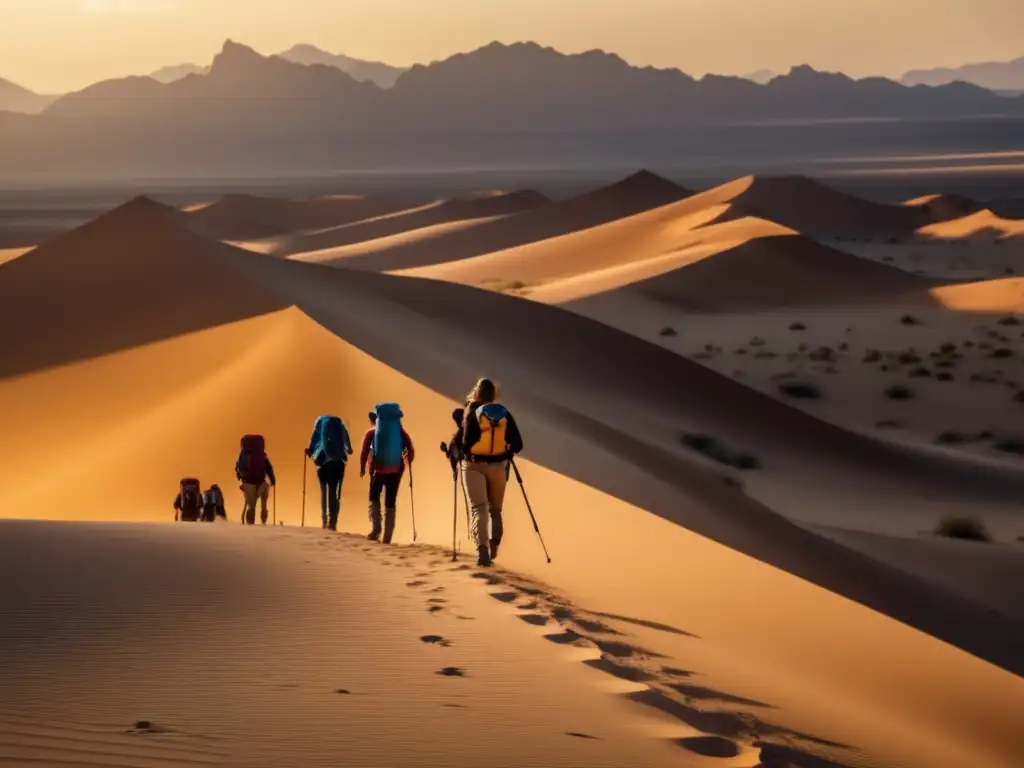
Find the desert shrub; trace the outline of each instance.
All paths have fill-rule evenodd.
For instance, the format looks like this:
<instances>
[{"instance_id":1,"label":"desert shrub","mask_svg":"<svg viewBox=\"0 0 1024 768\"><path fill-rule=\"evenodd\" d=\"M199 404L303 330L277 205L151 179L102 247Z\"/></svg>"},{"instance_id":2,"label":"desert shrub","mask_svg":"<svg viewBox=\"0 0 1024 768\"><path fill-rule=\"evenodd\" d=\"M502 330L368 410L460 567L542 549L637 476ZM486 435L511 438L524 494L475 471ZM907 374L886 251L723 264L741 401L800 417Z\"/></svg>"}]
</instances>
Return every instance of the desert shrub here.
<instances>
[{"instance_id":1,"label":"desert shrub","mask_svg":"<svg viewBox=\"0 0 1024 768\"><path fill-rule=\"evenodd\" d=\"M1016 270L1012 267L1006 267L1004 271L1004 274L1008 275L1012 275L1016 274Z\"/></svg>"},{"instance_id":2,"label":"desert shrub","mask_svg":"<svg viewBox=\"0 0 1024 768\"><path fill-rule=\"evenodd\" d=\"M808 382L785 382L778 385L779 392L788 397L799 399L820 399L822 394L818 387Z\"/></svg>"},{"instance_id":3,"label":"desert shrub","mask_svg":"<svg viewBox=\"0 0 1024 768\"><path fill-rule=\"evenodd\" d=\"M922 324L922 321L916 317L908 314L901 317L899 322L904 325L912 326Z\"/></svg>"},{"instance_id":4,"label":"desert shrub","mask_svg":"<svg viewBox=\"0 0 1024 768\"><path fill-rule=\"evenodd\" d=\"M903 401L912 399L914 395L911 389L902 385L894 385L889 387L885 391L885 396L889 399Z\"/></svg>"},{"instance_id":5,"label":"desert shrub","mask_svg":"<svg viewBox=\"0 0 1024 768\"><path fill-rule=\"evenodd\" d=\"M760 347L766 345L766 340L761 337L754 337L749 341L749 345L753 347Z\"/></svg>"},{"instance_id":6,"label":"desert shrub","mask_svg":"<svg viewBox=\"0 0 1024 768\"><path fill-rule=\"evenodd\" d=\"M955 380L953 374L946 371L941 371L936 374L936 380L946 382Z\"/></svg>"},{"instance_id":7,"label":"desert shrub","mask_svg":"<svg viewBox=\"0 0 1024 768\"><path fill-rule=\"evenodd\" d=\"M1020 390L1015 393L1012 399L1015 402L1024 403L1024 390Z\"/></svg>"},{"instance_id":8,"label":"desert shrub","mask_svg":"<svg viewBox=\"0 0 1024 768\"><path fill-rule=\"evenodd\" d=\"M963 343L964 348L972 348L975 346L975 342L971 341L972 340L968 340Z\"/></svg>"},{"instance_id":9,"label":"desert shrub","mask_svg":"<svg viewBox=\"0 0 1024 768\"><path fill-rule=\"evenodd\" d=\"M789 325L789 331L801 331L806 330L806 325L801 322L794 322Z\"/></svg>"},{"instance_id":10,"label":"desert shrub","mask_svg":"<svg viewBox=\"0 0 1024 768\"><path fill-rule=\"evenodd\" d=\"M909 376L912 378L931 378L933 374L928 368L920 367L914 369L909 372Z\"/></svg>"},{"instance_id":11,"label":"desert shrub","mask_svg":"<svg viewBox=\"0 0 1024 768\"><path fill-rule=\"evenodd\" d=\"M939 348L939 353L948 355L956 352L958 348L956 344L947 342L942 344Z\"/></svg>"},{"instance_id":12,"label":"desert shrub","mask_svg":"<svg viewBox=\"0 0 1024 768\"><path fill-rule=\"evenodd\" d=\"M933 531L934 535L942 537L983 542L992 542L992 537L978 518L962 516L948 516L941 519Z\"/></svg>"},{"instance_id":13,"label":"desert shrub","mask_svg":"<svg viewBox=\"0 0 1024 768\"><path fill-rule=\"evenodd\" d=\"M867 363L871 363L879 361L881 358L881 352L877 350L872 349L868 350L862 360L862 362Z\"/></svg>"},{"instance_id":14,"label":"desert shrub","mask_svg":"<svg viewBox=\"0 0 1024 768\"><path fill-rule=\"evenodd\" d=\"M659 336L665 337L676 336L678 335L677 331L673 328L667 326L662 328L659 332Z\"/></svg>"},{"instance_id":15,"label":"desert shrub","mask_svg":"<svg viewBox=\"0 0 1024 768\"><path fill-rule=\"evenodd\" d=\"M898 354L897 359L898 363L905 365L910 364L921 363L921 358L916 353L905 351Z\"/></svg>"},{"instance_id":16,"label":"desert shrub","mask_svg":"<svg viewBox=\"0 0 1024 768\"><path fill-rule=\"evenodd\" d=\"M958 431L954 430L945 430L937 436L935 441L940 444L961 444L966 442L966 437Z\"/></svg>"},{"instance_id":17,"label":"desert shrub","mask_svg":"<svg viewBox=\"0 0 1024 768\"><path fill-rule=\"evenodd\" d=\"M997 322L1001 325L1006 326L1015 326L1020 325L1021 321L1017 317L1013 315L1009 315L999 319Z\"/></svg>"},{"instance_id":18,"label":"desert shrub","mask_svg":"<svg viewBox=\"0 0 1024 768\"><path fill-rule=\"evenodd\" d=\"M875 427L885 429L899 428L901 425L899 421L894 419L886 419L875 422Z\"/></svg>"},{"instance_id":19,"label":"desert shrub","mask_svg":"<svg viewBox=\"0 0 1024 768\"><path fill-rule=\"evenodd\" d=\"M758 469L761 465L757 458L750 454L734 451L712 436L705 434L699 434L684 433L681 438L684 445L722 464L744 470Z\"/></svg>"},{"instance_id":20,"label":"desert shrub","mask_svg":"<svg viewBox=\"0 0 1024 768\"><path fill-rule=\"evenodd\" d=\"M823 346L813 351L809 355L809 359L813 361L830 361L834 359L834 350L827 346Z\"/></svg>"},{"instance_id":21,"label":"desert shrub","mask_svg":"<svg viewBox=\"0 0 1024 768\"><path fill-rule=\"evenodd\" d=\"M994 350L990 353L989 357L999 359L1003 359L1008 358L1013 356L1013 351L1007 348L999 348Z\"/></svg>"},{"instance_id":22,"label":"desert shrub","mask_svg":"<svg viewBox=\"0 0 1024 768\"><path fill-rule=\"evenodd\" d=\"M755 357L761 359L770 359L778 357L777 353L772 352L768 351L764 351L756 353Z\"/></svg>"},{"instance_id":23,"label":"desert shrub","mask_svg":"<svg viewBox=\"0 0 1024 768\"><path fill-rule=\"evenodd\" d=\"M1009 436L1000 438L993 442L993 447L997 450L1008 453L1024 455L1024 438L1021 438Z\"/></svg>"},{"instance_id":24,"label":"desert shrub","mask_svg":"<svg viewBox=\"0 0 1024 768\"><path fill-rule=\"evenodd\" d=\"M744 348L739 348L735 350L735 354L740 355L744 355L748 354L748 350Z\"/></svg>"},{"instance_id":25,"label":"desert shrub","mask_svg":"<svg viewBox=\"0 0 1024 768\"><path fill-rule=\"evenodd\" d=\"M849 349L849 344L845 342L839 344L838 349L841 351L848 351Z\"/></svg>"}]
</instances>

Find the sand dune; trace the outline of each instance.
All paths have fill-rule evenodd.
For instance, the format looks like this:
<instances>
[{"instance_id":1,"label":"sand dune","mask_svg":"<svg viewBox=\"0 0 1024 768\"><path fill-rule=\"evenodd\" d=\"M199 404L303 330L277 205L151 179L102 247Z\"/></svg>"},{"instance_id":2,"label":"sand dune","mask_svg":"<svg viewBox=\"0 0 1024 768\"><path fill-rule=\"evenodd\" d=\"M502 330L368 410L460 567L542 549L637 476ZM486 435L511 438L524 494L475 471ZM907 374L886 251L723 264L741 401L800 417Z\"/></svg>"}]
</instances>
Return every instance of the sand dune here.
<instances>
[{"instance_id":1,"label":"sand dune","mask_svg":"<svg viewBox=\"0 0 1024 768\"><path fill-rule=\"evenodd\" d=\"M747 213L742 205L720 201L728 197L712 191L597 227L487 255L398 273L404 275L480 285L495 290L518 290L536 300L560 304L629 286L661 301L705 311L793 305L859 301L929 285L927 281L891 267L870 263L807 239L795 230Z\"/></svg>"},{"instance_id":2,"label":"sand dune","mask_svg":"<svg viewBox=\"0 0 1024 768\"><path fill-rule=\"evenodd\" d=\"M963 217L926 226L918 230L919 234L929 238L946 239L979 238L1004 239L1024 236L1024 220L1002 218L989 210L984 209Z\"/></svg>"},{"instance_id":3,"label":"sand dune","mask_svg":"<svg viewBox=\"0 0 1024 768\"><path fill-rule=\"evenodd\" d=\"M23 248L0 249L0 265L12 260L32 250L32 247L21 247Z\"/></svg>"},{"instance_id":4,"label":"sand dune","mask_svg":"<svg viewBox=\"0 0 1024 768\"><path fill-rule=\"evenodd\" d=\"M1024 313L1024 278L1005 278L942 286L928 290L926 299L918 294L916 298L929 303L937 301L943 306L956 311L979 313ZM897 300L911 302L914 297L908 296Z\"/></svg>"},{"instance_id":5,"label":"sand dune","mask_svg":"<svg viewBox=\"0 0 1024 768\"><path fill-rule=\"evenodd\" d=\"M440 224L493 218L538 208L550 202L548 198L530 190L509 193L493 192L433 202L425 205L319 231L301 233L280 238L272 252L276 255L286 255L337 248L358 243L390 237Z\"/></svg>"},{"instance_id":6,"label":"sand dune","mask_svg":"<svg viewBox=\"0 0 1024 768\"><path fill-rule=\"evenodd\" d=\"M687 196L690 192L649 172L640 172L614 184L571 198L484 223L480 226L456 227L437 235L439 228L426 237L413 237L414 233L373 241L365 241L333 255L325 252L316 257L303 257L323 263L368 271L390 271L405 270L469 258L589 228L667 204Z\"/></svg>"},{"instance_id":7,"label":"sand dune","mask_svg":"<svg viewBox=\"0 0 1024 768\"><path fill-rule=\"evenodd\" d=\"M919 208L925 210L935 222L940 222L963 217L979 211L983 205L965 196L948 194L929 194L904 201L903 206Z\"/></svg>"},{"instance_id":8,"label":"sand dune","mask_svg":"<svg viewBox=\"0 0 1024 768\"><path fill-rule=\"evenodd\" d=\"M928 212L916 207L886 205L845 194L804 176L768 177L747 176L702 193L708 201L733 203L750 212L812 236L869 236L909 234L933 220Z\"/></svg>"},{"instance_id":9,"label":"sand dune","mask_svg":"<svg viewBox=\"0 0 1024 768\"><path fill-rule=\"evenodd\" d=\"M294 232L332 227L397 211L409 206L409 200L386 200L353 195L334 195L295 200L264 197L242 194L226 195L216 202L197 207L193 206L184 211L188 227L196 232L219 240L240 241L255 240Z\"/></svg>"},{"instance_id":10,"label":"sand dune","mask_svg":"<svg viewBox=\"0 0 1024 768\"><path fill-rule=\"evenodd\" d=\"M399 399L407 413L407 427L417 442L416 521L420 543L451 545L453 482L444 457L432 445L449 434L451 405L484 370L503 382L529 444L521 466L554 563L540 557L536 537L513 486L506 511L507 539L499 562L548 585L502 573L478 599L439 571L442 554L412 550L363 550L338 538L233 528L104 529L107 549L80 530L52 534L38 529L2 536L8 605L53 605L57 580L24 578L24 563L47 564L47 573L80 573L82 552L101 553L93 578L72 580L80 596L74 605L108 605L76 631L35 643L53 614L22 611L13 631L5 623L1 658L19 661L15 688L28 702L14 728L7 708L0 730L20 740L39 725L89 713L108 731L147 716L180 734L148 747L177 746L180 758L278 764L296 756L336 763L342 754L369 766L434 755L425 744L451 727L459 749L449 764L480 765L478 738L495 738L510 754L485 751L489 761L528 763L534 733L542 746L566 733L599 729L600 758L574 740L556 743L543 764L662 764L664 739L690 764L771 764L754 742L786 744L795 766L809 766L805 753L847 766L1007 766L1019 754L1023 625L990 611L983 593L963 594L928 576L914 558L857 551L793 521L909 533L933 519L937 505L970 504L1013 520L1024 484L1017 471L911 450L842 430L762 395L658 346L562 309L439 281L325 268L266 256L204 240L179 228L165 209L139 200L0 269L0 344L7 350L0 379L0 408L7 416L0 465L20 481L0 487L0 515L50 518L169 520L177 481L184 473L228 489L233 520L239 505L230 480L239 434L260 430L280 476L276 514L293 526L300 514L303 456L312 418L327 410L339 412L357 436L376 400ZM415 637L429 617L422 594L411 590L446 586L439 633L465 632L449 650L479 648L465 681L442 681ZM763 458L744 495L679 443L680 432L702 430ZM163 640L127 606L167 606L165 578L183 595L203 595L202 620ZM378 695L356 701L377 728L338 728L332 688ZM657 716L657 723L636 724L653 742L620 761L615 750L625 736L606 697L630 717ZM589 684L544 657L562 642L611 675ZM360 532L365 526L365 485L351 471L344 487L342 527ZM492 692L463 688L457 722L422 703L440 702L436 682L492 682ZM194 659L197 637L255 651ZM179 540L197 553L185 581L168 575L169 563L181 563ZM397 542L412 538L407 486L402 487ZM502 714L539 700L558 708L558 717ZM476 609L507 602L513 632ZM116 744L127 762L162 758ZM53 460L55 434L73 463ZM124 662L125 638L146 650ZM388 664L407 641L420 652ZM409 582L390 575L409 557ZM536 650L517 631L536 625ZM413 614L403 619L401 597L412 596ZM272 679L253 659L274 659ZM207 739L213 703L216 747Z\"/></svg>"}]
</instances>

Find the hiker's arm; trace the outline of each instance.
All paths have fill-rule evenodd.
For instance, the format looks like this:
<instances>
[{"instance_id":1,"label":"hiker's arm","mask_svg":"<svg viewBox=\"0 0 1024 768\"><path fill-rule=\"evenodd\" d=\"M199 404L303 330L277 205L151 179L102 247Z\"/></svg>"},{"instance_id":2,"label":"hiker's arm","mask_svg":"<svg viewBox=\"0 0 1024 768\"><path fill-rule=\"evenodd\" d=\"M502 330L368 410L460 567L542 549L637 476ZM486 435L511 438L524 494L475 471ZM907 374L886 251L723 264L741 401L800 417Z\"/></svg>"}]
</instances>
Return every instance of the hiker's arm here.
<instances>
[{"instance_id":1,"label":"hiker's arm","mask_svg":"<svg viewBox=\"0 0 1024 768\"><path fill-rule=\"evenodd\" d=\"M270 457L266 457L266 468L267 474L269 478L271 486L276 486L276 480L274 471L273 466L269 458Z\"/></svg>"},{"instance_id":2,"label":"hiker's arm","mask_svg":"<svg viewBox=\"0 0 1024 768\"><path fill-rule=\"evenodd\" d=\"M343 426L344 431L345 449L347 454L350 455L354 454L351 441L350 434L347 428Z\"/></svg>"},{"instance_id":3,"label":"hiker's arm","mask_svg":"<svg viewBox=\"0 0 1024 768\"><path fill-rule=\"evenodd\" d=\"M402 436L404 441L407 454L407 460L410 465L413 462L415 454L413 443L410 437L403 427L402 432Z\"/></svg>"},{"instance_id":4,"label":"hiker's arm","mask_svg":"<svg viewBox=\"0 0 1024 768\"><path fill-rule=\"evenodd\" d=\"M306 453L307 456L313 456L313 451L317 448L319 441L319 421L316 426L314 426Z\"/></svg>"},{"instance_id":5,"label":"hiker's arm","mask_svg":"<svg viewBox=\"0 0 1024 768\"><path fill-rule=\"evenodd\" d=\"M361 476L365 474L366 465L371 446L372 436L372 430L367 432L364 436L361 448L360 457L360 474Z\"/></svg>"},{"instance_id":6,"label":"hiker's arm","mask_svg":"<svg viewBox=\"0 0 1024 768\"><path fill-rule=\"evenodd\" d=\"M462 446L465 452L469 453L472 446L480 439L481 433L480 426L476 418L476 411L479 406L475 404L467 407L463 425L463 437Z\"/></svg>"},{"instance_id":7,"label":"hiker's arm","mask_svg":"<svg viewBox=\"0 0 1024 768\"><path fill-rule=\"evenodd\" d=\"M519 430L514 418L510 412L507 415L508 422L506 430L506 441L512 454L519 454L523 449L523 441Z\"/></svg>"},{"instance_id":8,"label":"hiker's arm","mask_svg":"<svg viewBox=\"0 0 1024 768\"><path fill-rule=\"evenodd\" d=\"M241 454L236 461L235 469L236 479L241 482Z\"/></svg>"},{"instance_id":9,"label":"hiker's arm","mask_svg":"<svg viewBox=\"0 0 1024 768\"><path fill-rule=\"evenodd\" d=\"M175 510L179 510L181 507L181 494L179 493L176 497L174 502L173 507Z\"/></svg>"}]
</instances>

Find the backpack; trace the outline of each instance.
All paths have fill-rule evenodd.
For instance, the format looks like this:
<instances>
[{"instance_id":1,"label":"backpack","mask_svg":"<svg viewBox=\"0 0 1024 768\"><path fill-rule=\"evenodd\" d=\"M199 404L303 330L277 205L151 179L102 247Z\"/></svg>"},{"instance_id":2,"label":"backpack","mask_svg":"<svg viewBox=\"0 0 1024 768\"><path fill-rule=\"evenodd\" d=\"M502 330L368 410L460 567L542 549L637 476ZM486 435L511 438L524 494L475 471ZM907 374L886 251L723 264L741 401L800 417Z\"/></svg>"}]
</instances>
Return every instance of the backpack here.
<instances>
[{"instance_id":1,"label":"backpack","mask_svg":"<svg viewBox=\"0 0 1024 768\"><path fill-rule=\"evenodd\" d=\"M397 403L380 403L375 408L373 412L377 415L372 443L372 450L375 466L382 468L393 468L402 466L403 443L401 419L404 414Z\"/></svg>"},{"instance_id":2,"label":"backpack","mask_svg":"<svg viewBox=\"0 0 1024 768\"><path fill-rule=\"evenodd\" d=\"M469 454L476 456L500 456L506 454L508 450L506 435L509 413L505 407L497 403L488 403L479 407L475 412L476 418L479 424L481 433L479 440L471 447Z\"/></svg>"},{"instance_id":3,"label":"backpack","mask_svg":"<svg viewBox=\"0 0 1024 768\"><path fill-rule=\"evenodd\" d=\"M203 506L206 507L219 507L223 505L223 496L218 486L214 485L209 489L203 492L202 496Z\"/></svg>"},{"instance_id":4,"label":"backpack","mask_svg":"<svg viewBox=\"0 0 1024 768\"><path fill-rule=\"evenodd\" d=\"M321 416L320 443L318 454L323 453L324 463L329 462L346 461L350 442L347 430L341 418L336 416Z\"/></svg>"},{"instance_id":5,"label":"backpack","mask_svg":"<svg viewBox=\"0 0 1024 768\"><path fill-rule=\"evenodd\" d=\"M266 475L265 441L262 435L249 434L241 437L241 453L239 461L239 468L242 482L251 485L258 485L264 482Z\"/></svg>"},{"instance_id":6,"label":"backpack","mask_svg":"<svg viewBox=\"0 0 1024 768\"><path fill-rule=\"evenodd\" d=\"M201 498L200 483L198 479L194 478L185 478L180 481L180 493L181 497L180 508L183 513L198 511L201 505Z\"/></svg>"}]
</instances>

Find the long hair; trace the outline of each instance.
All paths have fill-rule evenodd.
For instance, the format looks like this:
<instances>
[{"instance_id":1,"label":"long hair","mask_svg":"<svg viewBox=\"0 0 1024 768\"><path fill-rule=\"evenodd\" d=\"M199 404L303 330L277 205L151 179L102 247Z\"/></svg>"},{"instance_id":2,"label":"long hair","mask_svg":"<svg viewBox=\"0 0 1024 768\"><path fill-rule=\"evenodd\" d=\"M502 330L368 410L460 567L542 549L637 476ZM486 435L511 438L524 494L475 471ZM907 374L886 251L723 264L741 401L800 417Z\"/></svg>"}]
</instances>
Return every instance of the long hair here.
<instances>
[{"instance_id":1,"label":"long hair","mask_svg":"<svg viewBox=\"0 0 1024 768\"><path fill-rule=\"evenodd\" d=\"M474 403L479 404L484 404L494 402L498 398L499 390L496 384L491 380L487 378L481 378L476 383L471 392L467 395L466 402L468 404Z\"/></svg>"}]
</instances>

